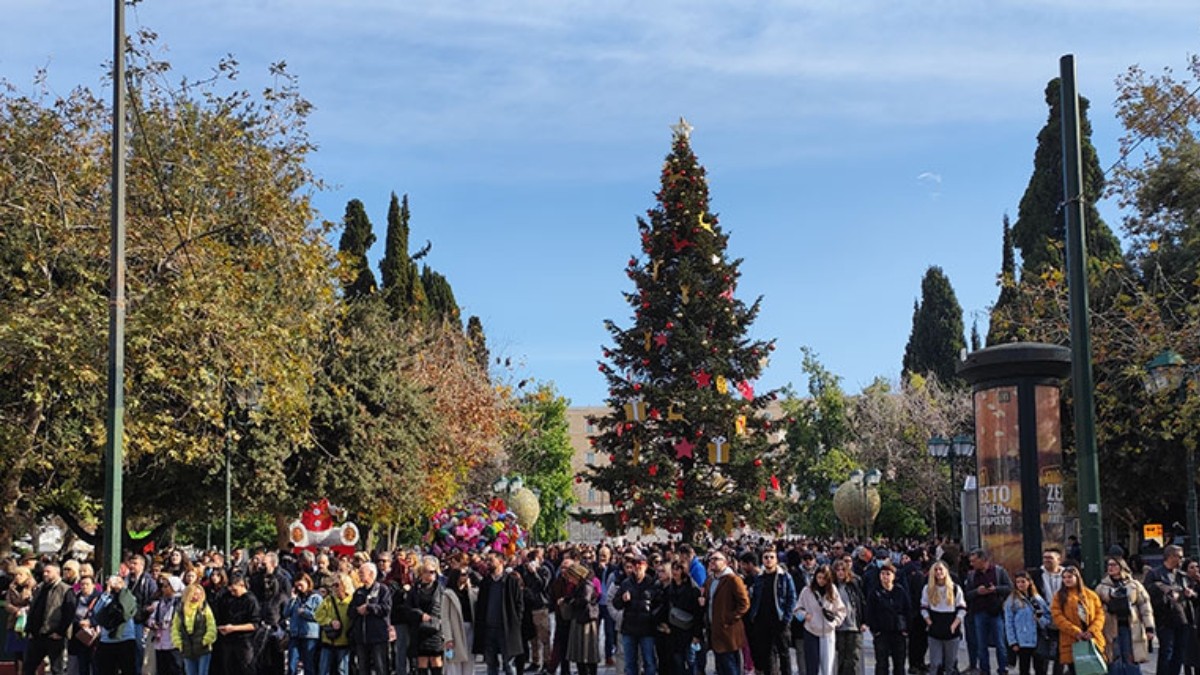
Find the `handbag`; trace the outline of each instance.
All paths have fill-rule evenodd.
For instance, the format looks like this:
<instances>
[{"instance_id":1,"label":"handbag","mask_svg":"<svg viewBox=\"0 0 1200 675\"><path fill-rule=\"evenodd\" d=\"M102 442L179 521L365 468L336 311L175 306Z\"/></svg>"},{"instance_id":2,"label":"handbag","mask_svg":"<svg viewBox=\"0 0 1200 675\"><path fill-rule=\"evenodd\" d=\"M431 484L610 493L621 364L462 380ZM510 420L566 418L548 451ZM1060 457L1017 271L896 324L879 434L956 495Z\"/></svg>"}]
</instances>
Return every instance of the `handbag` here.
<instances>
[{"instance_id":1,"label":"handbag","mask_svg":"<svg viewBox=\"0 0 1200 675\"><path fill-rule=\"evenodd\" d=\"M14 626L13 631L19 635L26 633L27 623L27 608L21 608L17 613Z\"/></svg>"},{"instance_id":2,"label":"handbag","mask_svg":"<svg viewBox=\"0 0 1200 675\"><path fill-rule=\"evenodd\" d=\"M680 630L691 630L695 624L695 616L691 613L679 607L672 607L669 612L668 621L669 625Z\"/></svg>"},{"instance_id":3,"label":"handbag","mask_svg":"<svg viewBox=\"0 0 1200 675\"><path fill-rule=\"evenodd\" d=\"M1055 628L1047 628L1039 627L1037 636L1036 655L1043 660L1057 662L1059 658L1059 631Z\"/></svg>"},{"instance_id":4,"label":"handbag","mask_svg":"<svg viewBox=\"0 0 1200 675\"><path fill-rule=\"evenodd\" d=\"M1075 675L1107 675L1108 667L1103 656L1099 651L1094 642L1089 640L1073 642L1072 649Z\"/></svg>"},{"instance_id":5,"label":"handbag","mask_svg":"<svg viewBox=\"0 0 1200 675\"><path fill-rule=\"evenodd\" d=\"M98 638L100 632L98 628L89 626L90 627L80 627L75 630L74 635L75 640L86 646L92 646Z\"/></svg>"}]
</instances>

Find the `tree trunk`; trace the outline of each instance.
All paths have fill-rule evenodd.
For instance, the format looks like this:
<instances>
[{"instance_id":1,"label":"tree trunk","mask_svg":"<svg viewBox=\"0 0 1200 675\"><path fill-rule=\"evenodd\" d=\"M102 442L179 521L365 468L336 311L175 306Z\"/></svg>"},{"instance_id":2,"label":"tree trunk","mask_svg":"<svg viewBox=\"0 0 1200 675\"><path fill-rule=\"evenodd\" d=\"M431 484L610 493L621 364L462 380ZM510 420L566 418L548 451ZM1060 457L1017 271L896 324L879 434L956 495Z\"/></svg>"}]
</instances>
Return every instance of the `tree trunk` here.
<instances>
[{"instance_id":1,"label":"tree trunk","mask_svg":"<svg viewBox=\"0 0 1200 675\"><path fill-rule=\"evenodd\" d=\"M290 536L289 529L290 519L287 515L280 513L276 513L274 517L277 533L277 550L282 551L286 551L290 541Z\"/></svg>"},{"instance_id":2,"label":"tree trunk","mask_svg":"<svg viewBox=\"0 0 1200 675\"><path fill-rule=\"evenodd\" d=\"M18 512L18 502L22 496L21 482L28 458L32 457L34 441L37 436L42 419L43 409L39 403L29 403L22 416L22 426L23 436L20 440L10 465L5 467L4 477L0 482L0 555L6 556L11 552L16 528L19 521Z\"/></svg>"}]
</instances>

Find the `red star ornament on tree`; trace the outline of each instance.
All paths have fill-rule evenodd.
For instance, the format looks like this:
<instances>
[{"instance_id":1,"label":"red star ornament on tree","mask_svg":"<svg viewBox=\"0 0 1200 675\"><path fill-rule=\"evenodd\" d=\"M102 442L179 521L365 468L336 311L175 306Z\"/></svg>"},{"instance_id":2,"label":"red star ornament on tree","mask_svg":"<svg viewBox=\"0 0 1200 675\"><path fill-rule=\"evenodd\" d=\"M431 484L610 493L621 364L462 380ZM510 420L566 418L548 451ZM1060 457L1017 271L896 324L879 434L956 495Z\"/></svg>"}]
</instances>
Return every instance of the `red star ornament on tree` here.
<instances>
[{"instance_id":1,"label":"red star ornament on tree","mask_svg":"<svg viewBox=\"0 0 1200 675\"><path fill-rule=\"evenodd\" d=\"M694 458L693 452L695 445L685 438L683 438L674 445L677 460L685 457L690 458Z\"/></svg>"},{"instance_id":2,"label":"red star ornament on tree","mask_svg":"<svg viewBox=\"0 0 1200 675\"><path fill-rule=\"evenodd\" d=\"M711 382L711 375L704 371L699 371L693 374L693 377L698 387L702 389L707 388Z\"/></svg>"},{"instance_id":3,"label":"red star ornament on tree","mask_svg":"<svg viewBox=\"0 0 1200 675\"><path fill-rule=\"evenodd\" d=\"M655 347L661 348L665 348L668 341L668 337L666 333L659 333L654 336L653 340Z\"/></svg>"}]
</instances>

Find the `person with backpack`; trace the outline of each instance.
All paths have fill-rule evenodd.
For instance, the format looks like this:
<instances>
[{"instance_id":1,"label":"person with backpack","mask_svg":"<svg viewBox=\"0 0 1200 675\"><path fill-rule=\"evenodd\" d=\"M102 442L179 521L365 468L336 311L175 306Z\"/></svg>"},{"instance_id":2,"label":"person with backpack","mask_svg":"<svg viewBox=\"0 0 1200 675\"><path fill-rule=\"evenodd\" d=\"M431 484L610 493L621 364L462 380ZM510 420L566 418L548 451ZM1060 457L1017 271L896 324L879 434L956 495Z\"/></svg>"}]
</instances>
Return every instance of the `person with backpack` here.
<instances>
[{"instance_id":1,"label":"person with backpack","mask_svg":"<svg viewBox=\"0 0 1200 675\"><path fill-rule=\"evenodd\" d=\"M1149 642L1155 631L1154 617L1149 595L1144 586L1132 577L1131 571L1123 559L1118 557L1108 557L1106 561L1106 574L1096 587L1096 591L1105 609L1106 615L1104 635L1107 646L1106 657L1112 675L1141 675L1140 665L1149 659Z\"/></svg>"},{"instance_id":2,"label":"person with backpack","mask_svg":"<svg viewBox=\"0 0 1200 675\"><path fill-rule=\"evenodd\" d=\"M212 652L217 636L217 628L214 614L208 603L206 591L200 583L193 583L182 592L182 603L171 624L171 637L182 658L184 675L208 675L212 659Z\"/></svg>"}]
</instances>

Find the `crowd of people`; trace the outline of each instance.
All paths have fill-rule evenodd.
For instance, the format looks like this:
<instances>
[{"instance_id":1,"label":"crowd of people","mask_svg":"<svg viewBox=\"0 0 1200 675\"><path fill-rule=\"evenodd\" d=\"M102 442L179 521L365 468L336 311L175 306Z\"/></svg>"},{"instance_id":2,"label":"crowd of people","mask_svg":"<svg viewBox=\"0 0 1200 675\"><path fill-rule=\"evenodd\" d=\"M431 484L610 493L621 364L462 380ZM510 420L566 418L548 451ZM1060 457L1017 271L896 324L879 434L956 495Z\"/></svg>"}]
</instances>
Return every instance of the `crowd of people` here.
<instances>
[{"instance_id":1,"label":"crowd of people","mask_svg":"<svg viewBox=\"0 0 1200 675\"><path fill-rule=\"evenodd\" d=\"M257 552L226 559L219 553L172 549L155 556L131 554L118 572L101 579L87 561L26 558L12 561L0 576L7 651L22 675L36 675L42 667L54 675L468 675L480 660L491 675L593 675L603 663L626 675L858 675L866 633L872 638L876 675L1003 675L1014 665L1021 675L1075 675L1076 643L1094 644L1112 675L1138 675L1157 635L1157 675L1180 675L1181 667L1196 665L1200 614L1200 561L1184 562L1180 548L1167 546L1161 566L1135 575L1122 555L1109 555L1101 582L1089 589L1075 563L1051 546L1037 569L1005 570L980 549L963 556L954 544L745 539L713 543L703 551L683 543L559 544L516 552L453 553L443 560L411 550L337 557L328 552ZM958 663L962 640L966 640L969 663Z\"/></svg>"}]
</instances>

